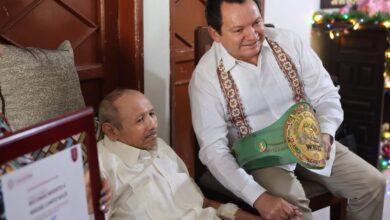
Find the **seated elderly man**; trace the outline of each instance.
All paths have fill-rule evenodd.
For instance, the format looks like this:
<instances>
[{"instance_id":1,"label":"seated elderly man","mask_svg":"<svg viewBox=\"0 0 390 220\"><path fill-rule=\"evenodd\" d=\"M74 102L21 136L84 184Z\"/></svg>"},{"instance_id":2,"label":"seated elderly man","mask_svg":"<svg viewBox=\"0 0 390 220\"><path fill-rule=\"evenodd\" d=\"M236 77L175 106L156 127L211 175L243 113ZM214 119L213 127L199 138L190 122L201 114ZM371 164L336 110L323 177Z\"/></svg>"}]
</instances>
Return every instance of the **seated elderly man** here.
<instances>
[{"instance_id":1,"label":"seated elderly man","mask_svg":"<svg viewBox=\"0 0 390 220\"><path fill-rule=\"evenodd\" d=\"M183 162L171 148L162 140L157 137L157 118L153 107L149 100L140 92L127 89L117 89L105 97L99 106L99 116L105 136L98 144L99 159L101 171L110 183L112 191L112 203L108 213L109 219L217 219L221 217L225 219L261 219L256 216L239 209L234 204L220 204L214 201L206 200L189 175L186 167Z\"/></svg>"}]
</instances>

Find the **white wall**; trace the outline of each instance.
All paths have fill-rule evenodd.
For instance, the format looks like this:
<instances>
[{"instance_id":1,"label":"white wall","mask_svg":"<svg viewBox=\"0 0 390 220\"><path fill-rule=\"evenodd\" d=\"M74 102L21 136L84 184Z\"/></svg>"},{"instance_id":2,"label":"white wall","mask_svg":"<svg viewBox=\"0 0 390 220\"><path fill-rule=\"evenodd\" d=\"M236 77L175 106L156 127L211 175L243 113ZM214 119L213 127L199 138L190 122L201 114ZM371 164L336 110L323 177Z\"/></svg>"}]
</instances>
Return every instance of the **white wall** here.
<instances>
[{"instance_id":1,"label":"white wall","mask_svg":"<svg viewBox=\"0 0 390 220\"><path fill-rule=\"evenodd\" d=\"M274 24L276 27L289 29L295 32L301 36L304 40L310 43L310 36L311 20L312 14L320 8L320 0L265 0L265 22Z\"/></svg>"},{"instance_id":2,"label":"white wall","mask_svg":"<svg viewBox=\"0 0 390 220\"><path fill-rule=\"evenodd\" d=\"M143 0L144 14L144 72L145 70L144 81L145 95L150 99L154 106L159 120L159 128L158 132L159 136L169 143L170 122L169 111L169 92L170 70L170 58L169 39L170 35L169 30L169 0Z\"/></svg>"},{"instance_id":3,"label":"white wall","mask_svg":"<svg viewBox=\"0 0 390 220\"><path fill-rule=\"evenodd\" d=\"M169 16L169 0L144 0L144 64L145 76L144 80L145 94L151 100L155 107L159 121L159 134L165 141L169 142L170 121L169 112L169 92L170 70L169 31L170 25ZM311 16L313 12L319 9L320 4L320 0L266 0L265 7L265 22L272 23L277 27L293 30L306 40L310 42L310 34Z\"/></svg>"}]
</instances>

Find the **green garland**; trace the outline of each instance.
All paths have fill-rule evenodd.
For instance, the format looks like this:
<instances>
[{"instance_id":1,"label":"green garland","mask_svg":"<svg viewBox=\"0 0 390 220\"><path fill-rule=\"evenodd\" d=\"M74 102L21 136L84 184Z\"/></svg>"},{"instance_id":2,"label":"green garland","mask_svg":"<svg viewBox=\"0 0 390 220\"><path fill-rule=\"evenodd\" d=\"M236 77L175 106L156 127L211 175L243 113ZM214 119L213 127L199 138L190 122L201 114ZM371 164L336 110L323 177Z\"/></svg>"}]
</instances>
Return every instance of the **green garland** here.
<instances>
[{"instance_id":1,"label":"green garland","mask_svg":"<svg viewBox=\"0 0 390 220\"><path fill-rule=\"evenodd\" d=\"M340 12L326 13L328 12L320 11L314 13L312 19L313 20L312 25L313 27L322 28L326 32L330 33L332 40L335 36L339 36L346 33L350 30L356 30L361 28L361 26L368 27L374 27L381 28L387 30L388 34L388 38L387 39L390 46L390 38L389 34L390 30L390 13L385 13L379 12L371 16L366 13L357 10L353 10L348 13L341 14ZM385 59L385 74L390 78L390 49L388 49L387 55Z\"/></svg>"},{"instance_id":2,"label":"green garland","mask_svg":"<svg viewBox=\"0 0 390 220\"><path fill-rule=\"evenodd\" d=\"M338 12L329 13L321 12L323 11L319 11L313 14L313 26L320 26L328 24L332 24L340 22L352 24L355 24L352 21L358 22L362 24L375 25L379 25L385 22L390 22L390 14L388 13L383 13L379 12L371 16L363 12L359 11L351 11L348 13L342 14ZM319 20L316 19L316 16L321 16L321 19Z\"/></svg>"}]
</instances>

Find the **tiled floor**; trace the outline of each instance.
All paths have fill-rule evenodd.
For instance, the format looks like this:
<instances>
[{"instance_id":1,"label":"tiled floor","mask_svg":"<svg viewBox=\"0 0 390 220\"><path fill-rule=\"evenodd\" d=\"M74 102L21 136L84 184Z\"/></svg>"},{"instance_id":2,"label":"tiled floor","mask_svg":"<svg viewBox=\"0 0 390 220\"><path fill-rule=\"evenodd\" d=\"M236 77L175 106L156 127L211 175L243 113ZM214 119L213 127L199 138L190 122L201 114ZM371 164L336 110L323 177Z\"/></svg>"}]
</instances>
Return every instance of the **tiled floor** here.
<instances>
[{"instance_id":1,"label":"tiled floor","mask_svg":"<svg viewBox=\"0 0 390 220\"><path fill-rule=\"evenodd\" d=\"M383 220L390 220L390 169L383 172L387 178L387 189L385 197L384 211L383 216ZM313 213L314 220L328 220L330 219L329 214L329 208L324 208Z\"/></svg>"}]
</instances>

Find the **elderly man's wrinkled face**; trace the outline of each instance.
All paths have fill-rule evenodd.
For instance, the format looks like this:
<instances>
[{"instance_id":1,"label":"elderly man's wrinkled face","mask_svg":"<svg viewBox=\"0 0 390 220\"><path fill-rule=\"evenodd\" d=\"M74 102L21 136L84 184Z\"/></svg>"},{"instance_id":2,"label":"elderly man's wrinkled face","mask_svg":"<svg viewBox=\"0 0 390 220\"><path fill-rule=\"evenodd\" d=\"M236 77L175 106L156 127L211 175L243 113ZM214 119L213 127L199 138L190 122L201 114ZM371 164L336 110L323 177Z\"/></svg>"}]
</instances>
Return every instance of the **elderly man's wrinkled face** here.
<instances>
[{"instance_id":1,"label":"elderly man's wrinkled face","mask_svg":"<svg viewBox=\"0 0 390 220\"><path fill-rule=\"evenodd\" d=\"M114 104L117 109L119 122L121 123L121 127L116 129L116 135L117 141L121 141L121 142L126 144L140 149L149 150L153 149L155 147L157 139L157 128L158 124L157 119L154 108L148 99L141 93L137 94L128 94L124 93L121 97L114 101Z\"/></svg>"},{"instance_id":2,"label":"elderly man's wrinkled face","mask_svg":"<svg viewBox=\"0 0 390 220\"><path fill-rule=\"evenodd\" d=\"M220 34L215 30L211 28L209 31L214 41L219 42L223 45L230 55L237 59L242 60L257 65L258 56L264 39L264 24L258 7L253 0L247 0L243 3L229 3L223 2L221 5L221 15L222 21L221 32Z\"/></svg>"}]
</instances>

